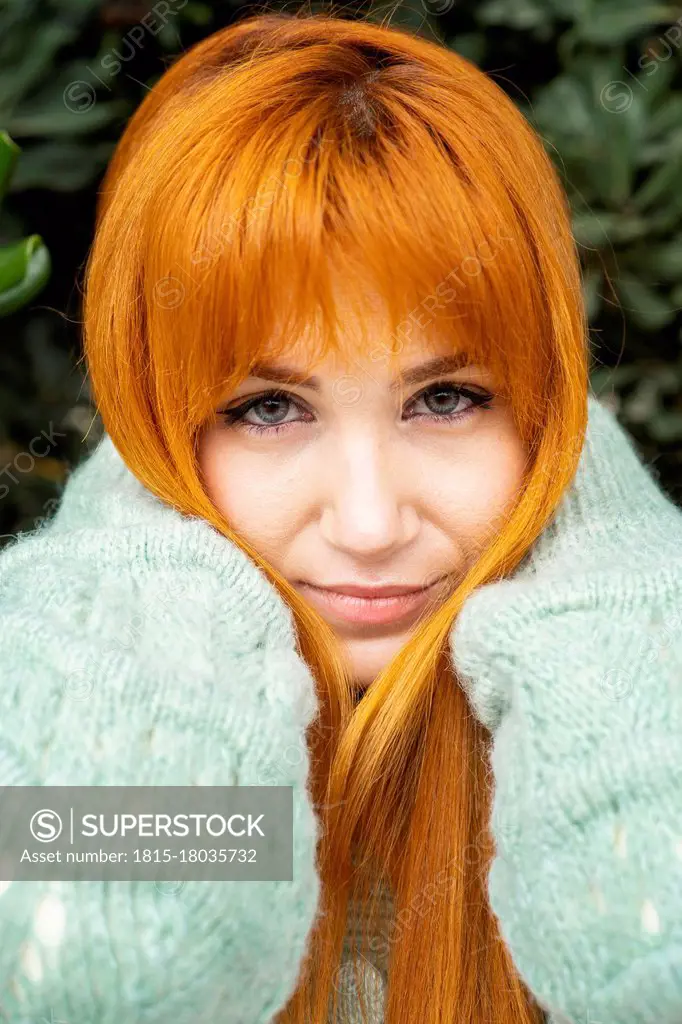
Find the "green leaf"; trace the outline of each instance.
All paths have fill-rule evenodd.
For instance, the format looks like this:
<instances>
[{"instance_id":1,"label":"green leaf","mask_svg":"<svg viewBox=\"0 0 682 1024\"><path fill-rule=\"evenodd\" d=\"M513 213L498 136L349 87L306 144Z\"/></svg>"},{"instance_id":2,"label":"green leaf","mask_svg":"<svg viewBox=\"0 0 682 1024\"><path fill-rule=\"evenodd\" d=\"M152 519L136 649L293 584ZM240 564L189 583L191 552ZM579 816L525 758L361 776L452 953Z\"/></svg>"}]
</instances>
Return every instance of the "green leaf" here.
<instances>
[{"instance_id":1,"label":"green leaf","mask_svg":"<svg viewBox=\"0 0 682 1024\"><path fill-rule=\"evenodd\" d=\"M78 32L77 27L64 21L56 19L45 21L27 21L12 39L16 42L21 41L21 45L17 47L19 55L12 60L9 54L3 53L0 65L0 118L6 121L6 116L30 89L35 88L53 68L56 54L64 46L71 43L77 38Z\"/></svg>"},{"instance_id":2,"label":"green leaf","mask_svg":"<svg viewBox=\"0 0 682 1024\"><path fill-rule=\"evenodd\" d=\"M613 367L605 366L595 366L590 375L590 384L598 396L601 392L614 388L618 390L640 379L642 374L641 368L637 364L621 365Z\"/></svg>"},{"instance_id":3,"label":"green leaf","mask_svg":"<svg viewBox=\"0 0 682 1024\"><path fill-rule=\"evenodd\" d=\"M566 168L567 187L581 193L584 201L594 202L606 207L619 207L630 198L637 166L637 156L646 133L647 113L643 94L638 94L622 79L623 71L617 59L588 58L583 56L574 62L568 70L554 79L536 95L534 104L536 124L556 147L561 162Z\"/></svg>"},{"instance_id":4,"label":"green leaf","mask_svg":"<svg viewBox=\"0 0 682 1024\"><path fill-rule=\"evenodd\" d=\"M682 215L682 211L676 205L672 203L650 212L647 216L650 226L652 234L661 235L674 230L678 228Z\"/></svg>"},{"instance_id":5,"label":"green leaf","mask_svg":"<svg viewBox=\"0 0 682 1024\"><path fill-rule=\"evenodd\" d=\"M626 215L614 212L590 210L584 213L575 214L573 218L573 232L578 244L589 247L598 248L608 247L614 244L620 244L634 241L647 235L650 229L650 225L646 219L640 217Z\"/></svg>"},{"instance_id":6,"label":"green leaf","mask_svg":"<svg viewBox=\"0 0 682 1024\"><path fill-rule=\"evenodd\" d=\"M660 405L660 395L657 381L651 377L642 376L633 390L622 403L622 408L626 421L638 423L649 422Z\"/></svg>"},{"instance_id":7,"label":"green leaf","mask_svg":"<svg viewBox=\"0 0 682 1024\"><path fill-rule=\"evenodd\" d=\"M453 37L448 40L448 46L464 57L477 65L481 64L485 55L486 47L486 41L483 33L478 32L476 33L461 33Z\"/></svg>"},{"instance_id":8,"label":"green leaf","mask_svg":"<svg viewBox=\"0 0 682 1024\"><path fill-rule=\"evenodd\" d=\"M74 60L63 66L38 93L20 103L7 120L7 128L14 137L39 136L49 138L66 135L74 136L88 134L106 125L117 118L126 116L131 112L126 100L110 99L111 89L102 92L101 84L95 70L86 61Z\"/></svg>"},{"instance_id":9,"label":"green leaf","mask_svg":"<svg viewBox=\"0 0 682 1024\"><path fill-rule=\"evenodd\" d=\"M635 193L632 197L632 205L639 211L643 211L655 204L665 201L669 196L672 200L674 195L679 193L679 183L682 176L682 153L675 159L662 165L650 173L646 180Z\"/></svg>"},{"instance_id":10,"label":"green leaf","mask_svg":"<svg viewBox=\"0 0 682 1024\"><path fill-rule=\"evenodd\" d=\"M7 132L0 130L0 202L6 193L20 152L20 148L12 139Z\"/></svg>"},{"instance_id":11,"label":"green leaf","mask_svg":"<svg viewBox=\"0 0 682 1024\"><path fill-rule=\"evenodd\" d=\"M213 19L213 11L209 4L193 2L187 4L182 11L182 15L184 19L198 26L205 26L210 24Z\"/></svg>"},{"instance_id":12,"label":"green leaf","mask_svg":"<svg viewBox=\"0 0 682 1024\"><path fill-rule=\"evenodd\" d=\"M681 128L669 132L658 141L644 144L639 152L637 162L640 167L650 167L682 155L682 126Z\"/></svg>"},{"instance_id":13,"label":"green leaf","mask_svg":"<svg viewBox=\"0 0 682 1024\"><path fill-rule=\"evenodd\" d=\"M667 410L663 409L656 413L649 422L649 428L652 438L661 443L667 443L682 440L682 413L674 410Z\"/></svg>"},{"instance_id":14,"label":"green leaf","mask_svg":"<svg viewBox=\"0 0 682 1024\"><path fill-rule=\"evenodd\" d=\"M622 271L613 282L623 308L632 322L644 330L657 330L673 321L676 315L676 310L667 297L663 296L641 280L633 275Z\"/></svg>"},{"instance_id":15,"label":"green leaf","mask_svg":"<svg viewBox=\"0 0 682 1024\"><path fill-rule=\"evenodd\" d=\"M156 37L161 47L170 52L176 52L182 48L182 42L176 23L171 19L162 25L161 29L156 33Z\"/></svg>"},{"instance_id":16,"label":"green leaf","mask_svg":"<svg viewBox=\"0 0 682 1024\"><path fill-rule=\"evenodd\" d=\"M51 136L71 136L91 133L130 113L129 105L124 101L94 103L88 109L70 110L63 106L54 105L33 114L23 114L17 111L17 116L10 119L9 123L12 134L18 137ZM86 95L82 94L86 103Z\"/></svg>"},{"instance_id":17,"label":"green leaf","mask_svg":"<svg viewBox=\"0 0 682 1024\"><path fill-rule=\"evenodd\" d=\"M651 49L645 49L640 55L637 61L638 72L635 77L638 88L645 93L649 107L653 108L658 101L668 95L672 81L677 73L676 61L663 59L666 51L664 44L655 41Z\"/></svg>"},{"instance_id":18,"label":"green leaf","mask_svg":"<svg viewBox=\"0 0 682 1024\"><path fill-rule=\"evenodd\" d=\"M476 11L477 20L484 25L504 25L519 30L525 30L537 28L545 24L548 19L548 14L541 3L537 3L532 0L518 0L511 4L506 0L487 0L489 1L479 5Z\"/></svg>"},{"instance_id":19,"label":"green leaf","mask_svg":"<svg viewBox=\"0 0 682 1024\"><path fill-rule=\"evenodd\" d=\"M27 261L24 275L22 279L7 289L0 291L0 316L6 316L21 308L29 302L42 290L49 278L51 271L51 265L50 254L39 235L34 235L26 240L26 253Z\"/></svg>"},{"instance_id":20,"label":"green leaf","mask_svg":"<svg viewBox=\"0 0 682 1024\"><path fill-rule=\"evenodd\" d=\"M608 5L597 3L587 10L578 23L577 30L584 41L599 45L613 46L627 41L660 24L668 24L676 19L680 11L670 5L641 3L630 8L624 3L612 4L610 10Z\"/></svg>"},{"instance_id":21,"label":"green leaf","mask_svg":"<svg viewBox=\"0 0 682 1024\"><path fill-rule=\"evenodd\" d=\"M536 93L534 107L535 117L541 125L553 131L555 137L579 137L587 135L591 136L594 132L594 121L584 86L577 77L567 74L561 74Z\"/></svg>"},{"instance_id":22,"label":"green leaf","mask_svg":"<svg viewBox=\"0 0 682 1024\"><path fill-rule=\"evenodd\" d=\"M548 0L548 5L555 16L567 21L573 21L578 18L584 7L585 0Z\"/></svg>"},{"instance_id":23,"label":"green leaf","mask_svg":"<svg viewBox=\"0 0 682 1024\"><path fill-rule=\"evenodd\" d=\"M87 187L104 168L113 154L116 142L104 141L95 144L66 139L52 141L27 147L23 152L12 180L10 192L15 193L31 188L43 188L58 192L71 192Z\"/></svg>"},{"instance_id":24,"label":"green leaf","mask_svg":"<svg viewBox=\"0 0 682 1024\"><path fill-rule=\"evenodd\" d=\"M678 235L666 244L655 247L648 247L642 253L642 262L646 267L648 273L654 277L673 281L682 280L682 235Z\"/></svg>"},{"instance_id":25,"label":"green leaf","mask_svg":"<svg viewBox=\"0 0 682 1024\"><path fill-rule=\"evenodd\" d=\"M32 249L35 245L35 235L30 238L20 240L0 247L0 291L5 291L22 281L26 273Z\"/></svg>"}]
</instances>

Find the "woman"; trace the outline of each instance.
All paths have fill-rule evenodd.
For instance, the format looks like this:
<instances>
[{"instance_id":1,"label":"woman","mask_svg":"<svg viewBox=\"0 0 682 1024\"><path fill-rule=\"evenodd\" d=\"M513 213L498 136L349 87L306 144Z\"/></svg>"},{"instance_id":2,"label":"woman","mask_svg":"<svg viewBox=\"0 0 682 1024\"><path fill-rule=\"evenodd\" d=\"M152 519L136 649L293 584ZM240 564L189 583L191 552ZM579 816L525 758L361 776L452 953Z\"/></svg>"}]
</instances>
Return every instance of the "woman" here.
<instances>
[{"instance_id":1,"label":"woman","mask_svg":"<svg viewBox=\"0 0 682 1024\"><path fill-rule=\"evenodd\" d=\"M330 17L255 16L200 42L167 71L128 124L105 180L86 284L85 356L106 436L70 478L53 521L3 552L3 783L281 785L294 788L293 882L191 883L173 900L144 883L10 884L2 895L2 1005L8 1021L247 1023L343 1020L393 1024L679 1021L682 1017L681 729L679 600L682 594L682 515L649 475L613 414L589 394L589 352L579 272L565 199L542 145L503 91L457 54L402 31Z\"/></svg>"}]
</instances>

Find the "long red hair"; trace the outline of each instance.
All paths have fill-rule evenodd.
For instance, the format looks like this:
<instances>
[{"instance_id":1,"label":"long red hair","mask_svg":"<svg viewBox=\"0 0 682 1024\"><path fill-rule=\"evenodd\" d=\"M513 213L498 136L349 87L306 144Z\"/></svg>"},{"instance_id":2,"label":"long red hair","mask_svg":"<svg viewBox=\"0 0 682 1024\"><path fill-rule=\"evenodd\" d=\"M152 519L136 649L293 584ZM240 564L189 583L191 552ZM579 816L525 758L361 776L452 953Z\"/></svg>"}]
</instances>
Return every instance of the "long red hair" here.
<instances>
[{"instance_id":1,"label":"long red hair","mask_svg":"<svg viewBox=\"0 0 682 1024\"><path fill-rule=\"evenodd\" d=\"M324 1024L336 985L349 896L371 912L378 879L387 879L395 895L396 921L391 941L385 1024L524 1023L540 1020L539 1008L515 968L487 900L486 877L492 855L490 735L474 718L451 666L447 639L458 612L473 588L511 572L549 520L574 476L587 419L588 347L580 275L565 196L540 141L505 92L462 56L404 30L323 15L264 14L216 32L182 55L153 88L127 125L104 180L85 284L85 358L102 422L131 470L154 494L188 514L202 516L254 558L294 611L300 648L315 678L321 714L308 733L311 795L324 822L317 857L324 895L295 991L276 1019L281 1024ZM527 479L492 541L452 595L426 619L358 701L330 628L273 567L235 533L207 496L197 464L197 439L220 401L265 353L274 357L316 325L310 363L343 348L343 315L334 300L331 266L341 269L361 324L373 292L382 295L391 323L387 339L361 332L357 350L374 360L398 358L410 330L426 326L489 367L508 392L519 432L530 453ZM358 847L363 861L353 872L350 851Z\"/></svg>"}]
</instances>

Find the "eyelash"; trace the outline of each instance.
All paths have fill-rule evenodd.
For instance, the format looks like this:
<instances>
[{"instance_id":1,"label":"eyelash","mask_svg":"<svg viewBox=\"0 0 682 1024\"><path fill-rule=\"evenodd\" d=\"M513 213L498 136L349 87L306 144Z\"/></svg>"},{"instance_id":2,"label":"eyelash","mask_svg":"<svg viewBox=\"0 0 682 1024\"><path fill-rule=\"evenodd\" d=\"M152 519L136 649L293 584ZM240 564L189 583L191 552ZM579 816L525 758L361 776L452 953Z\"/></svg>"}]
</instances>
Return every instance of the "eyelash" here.
<instances>
[{"instance_id":1,"label":"eyelash","mask_svg":"<svg viewBox=\"0 0 682 1024\"><path fill-rule=\"evenodd\" d=\"M218 411L228 426L237 426L241 429L258 434L268 433L277 435L301 420L296 420L278 424L254 424L245 422L244 417L253 408L270 399L283 399L301 408L291 394L281 390L273 389L262 394L255 396L236 408ZM411 418L424 418L442 422L454 423L464 419L475 412L477 408L489 409L494 395L489 392L477 392L451 382L440 382L428 386L411 399L409 405L414 404L425 396L429 397L449 390L459 396L468 398L474 403L468 408L460 412L440 414L435 413L419 414Z\"/></svg>"}]
</instances>

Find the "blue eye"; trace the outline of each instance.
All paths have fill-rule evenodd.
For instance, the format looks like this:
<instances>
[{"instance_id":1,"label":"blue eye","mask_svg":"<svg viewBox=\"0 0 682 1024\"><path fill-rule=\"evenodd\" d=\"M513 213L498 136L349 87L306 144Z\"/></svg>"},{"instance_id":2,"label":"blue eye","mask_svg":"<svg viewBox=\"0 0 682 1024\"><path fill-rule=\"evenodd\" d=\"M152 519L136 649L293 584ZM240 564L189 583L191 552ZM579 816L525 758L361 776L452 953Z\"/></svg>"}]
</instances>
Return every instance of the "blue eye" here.
<instances>
[{"instance_id":1,"label":"blue eye","mask_svg":"<svg viewBox=\"0 0 682 1024\"><path fill-rule=\"evenodd\" d=\"M469 416L478 408L490 408L490 403L494 396L489 392L478 392L450 382L443 382L430 385L411 400L409 404L410 408L423 400L427 405L428 413L408 418L421 418L426 417L438 420L457 421ZM455 411L462 397L470 402L469 406ZM433 401L444 397L445 401L440 403L445 408L439 408L439 401ZM435 409L428 405L429 401L435 403ZM450 408L454 398L455 409Z\"/></svg>"},{"instance_id":2,"label":"blue eye","mask_svg":"<svg viewBox=\"0 0 682 1024\"><path fill-rule=\"evenodd\" d=\"M312 414L288 392L274 389L255 397L235 408L217 411L226 424L252 433L274 435L290 429L296 424L304 422L315 422ZM404 417L408 419L426 419L441 423L452 423L461 421L474 413L478 408L489 409L494 395L487 391L478 391L450 382L440 382L428 386L411 399L405 408L412 409L421 402L425 402L428 411ZM292 408L300 410L307 419L291 419L287 417ZM266 422L257 423L246 420L246 416L253 412ZM457 408L464 398L470 404L463 409Z\"/></svg>"},{"instance_id":3,"label":"blue eye","mask_svg":"<svg viewBox=\"0 0 682 1024\"><path fill-rule=\"evenodd\" d=\"M306 410L295 401L292 396L283 391L273 390L250 400L236 408L220 412L228 426L237 426L241 429L258 433L267 432L274 434L289 428L290 424L298 421L285 421L277 407L293 406L305 412ZM263 410L266 423L262 424L249 422L245 418L247 414L256 409ZM273 417L275 421L267 422L269 417Z\"/></svg>"}]
</instances>

